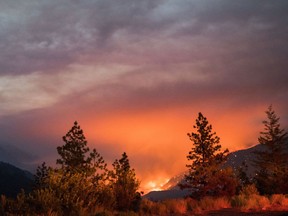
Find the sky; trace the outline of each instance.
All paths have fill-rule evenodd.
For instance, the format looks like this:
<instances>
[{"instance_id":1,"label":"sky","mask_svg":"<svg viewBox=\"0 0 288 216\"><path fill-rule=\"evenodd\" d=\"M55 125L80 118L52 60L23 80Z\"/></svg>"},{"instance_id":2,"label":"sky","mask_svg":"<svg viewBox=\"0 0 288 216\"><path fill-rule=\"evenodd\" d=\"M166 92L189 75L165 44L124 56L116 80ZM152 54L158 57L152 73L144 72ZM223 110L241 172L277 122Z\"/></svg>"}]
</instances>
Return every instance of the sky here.
<instances>
[{"instance_id":1,"label":"sky","mask_svg":"<svg viewBox=\"0 0 288 216\"><path fill-rule=\"evenodd\" d=\"M125 151L128 155L131 164L142 183L141 190L157 189L171 177L186 170L187 156L192 144L186 133L192 132L199 111L204 114L221 140L222 147L234 151L255 145L265 119L265 111L271 103L280 118L280 122L286 129L288 125L288 39L288 0L242 0L236 1L224 0L52 0L0 0L0 145L13 145L37 157L37 162L45 161L53 165L58 157L56 147L64 144L62 138L70 129L76 119L84 131L90 148L96 148L109 165Z\"/></svg>"}]
</instances>

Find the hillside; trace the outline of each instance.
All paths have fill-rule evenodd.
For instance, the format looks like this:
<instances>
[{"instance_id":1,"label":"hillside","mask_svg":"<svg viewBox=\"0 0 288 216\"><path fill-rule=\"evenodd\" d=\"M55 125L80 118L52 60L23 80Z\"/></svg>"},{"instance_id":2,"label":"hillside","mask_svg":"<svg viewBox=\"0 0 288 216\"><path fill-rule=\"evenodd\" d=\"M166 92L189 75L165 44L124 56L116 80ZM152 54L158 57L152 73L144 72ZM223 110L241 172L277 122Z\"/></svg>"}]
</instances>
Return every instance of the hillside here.
<instances>
[{"instance_id":1,"label":"hillside","mask_svg":"<svg viewBox=\"0 0 288 216\"><path fill-rule=\"evenodd\" d=\"M4 162L0 162L0 194L2 194L8 197L13 197L15 198L19 192L23 189L26 191L30 191L32 187L33 181L33 176L30 172L22 170L10 164Z\"/></svg>"},{"instance_id":2,"label":"hillside","mask_svg":"<svg viewBox=\"0 0 288 216\"><path fill-rule=\"evenodd\" d=\"M265 146L259 144L249 148L245 149L236 151L235 152L231 152L228 156L227 162L224 165L224 167L230 166L236 169L240 166L241 166L244 161L247 166L247 173L249 176L253 176L255 171L255 168L253 167L254 151L261 151L265 149ZM144 197L153 200L161 200L171 198L179 198L185 196L188 192L186 191L182 192L178 192L181 191L178 185L183 179L184 178L185 172L183 172L173 177L162 187L163 191L153 191L145 195ZM288 147L286 150L288 151Z\"/></svg>"}]
</instances>

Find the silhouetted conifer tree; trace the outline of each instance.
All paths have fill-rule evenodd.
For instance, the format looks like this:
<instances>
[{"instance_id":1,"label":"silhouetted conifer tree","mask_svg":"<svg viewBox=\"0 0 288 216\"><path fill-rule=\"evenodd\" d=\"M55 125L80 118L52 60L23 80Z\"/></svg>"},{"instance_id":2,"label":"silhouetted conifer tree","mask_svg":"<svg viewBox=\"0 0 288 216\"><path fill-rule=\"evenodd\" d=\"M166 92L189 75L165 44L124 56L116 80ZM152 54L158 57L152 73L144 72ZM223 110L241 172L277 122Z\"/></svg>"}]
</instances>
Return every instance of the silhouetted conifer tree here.
<instances>
[{"instance_id":1,"label":"silhouetted conifer tree","mask_svg":"<svg viewBox=\"0 0 288 216\"><path fill-rule=\"evenodd\" d=\"M78 124L76 120L73 126L68 133L64 136L63 137L63 141L66 143L62 146L57 147L58 154L62 157L59 160L58 158L56 163L62 165L62 166L71 170L76 170L74 169L80 170L87 166L88 160L87 162L86 153L90 150L87 146L87 142L82 130Z\"/></svg>"},{"instance_id":2,"label":"silhouetted conifer tree","mask_svg":"<svg viewBox=\"0 0 288 216\"><path fill-rule=\"evenodd\" d=\"M227 159L228 149L221 151L220 139L215 132L212 132L212 127L209 123L206 117L203 116L201 112L200 112L196 121L196 125L192 126L197 132L188 133L189 138L193 142L193 146L187 157L188 161L192 161L190 164L186 165L189 169L189 173L185 177L185 183L180 185L180 187L185 188L185 187L192 188L193 190L192 196L199 198L206 195L217 195L218 188L225 190L224 181L222 183L215 179L220 176L215 174L221 171L221 166ZM233 178L233 173L226 171L222 174L229 174ZM224 179L230 179L228 176Z\"/></svg>"},{"instance_id":3,"label":"silhouetted conifer tree","mask_svg":"<svg viewBox=\"0 0 288 216\"><path fill-rule=\"evenodd\" d=\"M69 131L63 138L63 140L66 143L62 146L57 147L57 151L61 158L57 159L56 163L62 165L62 168L70 172L84 172L89 175L94 174L97 170L106 170L106 164L102 156L98 153L96 149L91 150L87 146L87 142L85 137L83 131L75 120L73 127ZM103 178L101 173L96 174L95 178Z\"/></svg>"},{"instance_id":4,"label":"silhouetted conifer tree","mask_svg":"<svg viewBox=\"0 0 288 216\"><path fill-rule=\"evenodd\" d=\"M287 133L280 127L279 118L276 114L271 104L266 112L267 118L268 119L263 121L264 127L264 131L260 132L260 136L258 139L259 143L264 146L265 149L262 151L255 151L255 156L254 164L257 170L255 178L257 187L260 193L265 194L284 193L288 193L286 185L288 178L288 167L287 140ZM283 191L285 187L287 191Z\"/></svg>"},{"instance_id":5,"label":"silhouetted conifer tree","mask_svg":"<svg viewBox=\"0 0 288 216\"><path fill-rule=\"evenodd\" d=\"M40 167L39 165L37 168L36 173L34 176L34 189L39 189L48 187L47 183L47 179L49 176L49 172L50 172L52 168L47 166L45 162L43 162Z\"/></svg>"}]
</instances>

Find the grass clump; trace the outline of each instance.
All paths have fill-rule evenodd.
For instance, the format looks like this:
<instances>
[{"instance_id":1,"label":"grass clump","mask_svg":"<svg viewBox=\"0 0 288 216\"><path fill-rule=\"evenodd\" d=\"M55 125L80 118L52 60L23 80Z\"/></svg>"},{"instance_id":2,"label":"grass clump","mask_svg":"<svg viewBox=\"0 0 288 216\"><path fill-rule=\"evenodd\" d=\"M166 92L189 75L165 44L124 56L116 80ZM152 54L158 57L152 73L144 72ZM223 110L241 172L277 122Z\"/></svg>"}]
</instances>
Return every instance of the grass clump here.
<instances>
[{"instance_id":1,"label":"grass clump","mask_svg":"<svg viewBox=\"0 0 288 216\"><path fill-rule=\"evenodd\" d=\"M271 207L272 209L283 210L288 210L288 197L282 194L273 194L270 198Z\"/></svg>"},{"instance_id":2,"label":"grass clump","mask_svg":"<svg viewBox=\"0 0 288 216\"><path fill-rule=\"evenodd\" d=\"M163 203L166 207L167 208L167 212L170 214L185 214L187 211L187 203L185 199L170 199L172 200L167 200L163 201Z\"/></svg>"}]
</instances>

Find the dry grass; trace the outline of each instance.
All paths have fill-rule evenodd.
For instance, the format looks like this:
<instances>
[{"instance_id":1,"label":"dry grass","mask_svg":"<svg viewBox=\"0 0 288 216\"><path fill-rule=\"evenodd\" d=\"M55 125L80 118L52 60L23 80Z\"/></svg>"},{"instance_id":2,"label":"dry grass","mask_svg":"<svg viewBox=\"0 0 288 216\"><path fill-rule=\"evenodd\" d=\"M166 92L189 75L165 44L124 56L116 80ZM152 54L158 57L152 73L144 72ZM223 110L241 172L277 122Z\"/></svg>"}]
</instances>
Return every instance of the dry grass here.
<instances>
[{"instance_id":1,"label":"dry grass","mask_svg":"<svg viewBox=\"0 0 288 216\"><path fill-rule=\"evenodd\" d=\"M187 204L186 200L182 199L171 199L173 200L169 200L163 201L163 203L166 207L167 208L167 212L171 214L185 214L187 211Z\"/></svg>"},{"instance_id":2,"label":"dry grass","mask_svg":"<svg viewBox=\"0 0 288 216\"><path fill-rule=\"evenodd\" d=\"M275 194L270 197L270 199L271 209L280 210L288 210L288 197L282 194Z\"/></svg>"},{"instance_id":3,"label":"dry grass","mask_svg":"<svg viewBox=\"0 0 288 216\"><path fill-rule=\"evenodd\" d=\"M222 197L218 198L206 197L199 201L190 198L184 199L175 199L167 200L160 202L153 202L145 199L142 201L140 213L142 215L167 215L171 214L176 215L185 215L187 212L192 213L201 213L205 211L216 210L224 208L229 208L232 206L231 205L228 198Z\"/></svg>"},{"instance_id":4,"label":"dry grass","mask_svg":"<svg viewBox=\"0 0 288 216\"><path fill-rule=\"evenodd\" d=\"M242 207L242 209L247 210L257 210L255 211L262 210L267 210L270 206L270 202L268 198L264 196L261 196L256 194L248 197L246 201L246 205Z\"/></svg>"},{"instance_id":5,"label":"dry grass","mask_svg":"<svg viewBox=\"0 0 288 216\"><path fill-rule=\"evenodd\" d=\"M231 198L221 197L216 198L214 197L205 197L199 201L190 198L184 199L179 199L167 200L159 202L154 202L147 200L143 199L141 206L140 215L179 215L196 214L200 214L209 211L219 210L227 208L235 208L242 211L253 211L253 212L269 210L272 211L279 211L288 210L288 197L284 195L278 194L273 195L269 197L259 195L258 193L254 194L250 193L255 189L249 188L248 190L239 195L235 196Z\"/></svg>"},{"instance_id":6,"label":"dry grass","mask_svg":"<svg viewBox=\"0 0 288 216\"><path fill-rule=\"evenodd\" d=\"M145 199L143 200L142 200L140 208L140 215L165 215L167 212L167 207L161 202L155 202Z\"/></svg>"}]
</instances>

